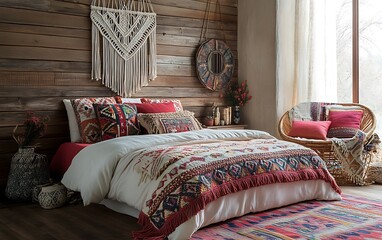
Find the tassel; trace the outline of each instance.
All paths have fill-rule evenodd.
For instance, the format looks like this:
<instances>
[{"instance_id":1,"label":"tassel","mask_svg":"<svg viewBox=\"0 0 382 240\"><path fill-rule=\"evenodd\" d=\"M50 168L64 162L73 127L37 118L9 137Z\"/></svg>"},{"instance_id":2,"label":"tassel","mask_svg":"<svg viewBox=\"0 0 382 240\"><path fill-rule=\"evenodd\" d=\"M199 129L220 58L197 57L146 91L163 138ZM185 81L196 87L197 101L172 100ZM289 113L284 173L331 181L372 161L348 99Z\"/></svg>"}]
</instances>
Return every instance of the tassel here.
<instances>
[{"instance_id":1,"label":"tassel","mask_svg":"<svg viewBox=\"0 0 382 240\"><path fill-rule=\"evenodd\" d=\"M101 61L100 56L100 46L99 31L96 26L92 22L92 59L93 59L92 63L91 78L97 80L97 81L101 79L101 70L100 65Z\"/></svg>"}]
</instances>

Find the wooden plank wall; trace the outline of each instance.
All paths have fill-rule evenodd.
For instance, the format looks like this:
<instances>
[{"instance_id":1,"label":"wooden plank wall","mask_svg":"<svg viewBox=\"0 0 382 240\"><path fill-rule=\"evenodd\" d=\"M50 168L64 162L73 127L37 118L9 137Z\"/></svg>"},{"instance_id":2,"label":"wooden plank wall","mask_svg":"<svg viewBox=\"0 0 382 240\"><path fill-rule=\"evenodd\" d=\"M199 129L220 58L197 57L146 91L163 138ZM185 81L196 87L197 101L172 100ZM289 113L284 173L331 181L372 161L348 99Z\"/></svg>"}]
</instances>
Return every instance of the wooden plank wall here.
<instances>
[{"instance_id":1,"label":"wooden plank wall","mask_svg":"<svg viewBox=\"0 0 382 240\"><path fill-rule=\"evenodd\" d=\"M39 141L40 147L37 151L52 156L60 144L69 140L69 133L66 112L61 99L94 96L109 96L115 94L90 78L91 37L90 30L91 24L89 16L91 0L0 0L0 188L5 186L12 156L17 150L17 146L11 136L14 126L23 122L27 110L50 116L47 134ZM158 78L142 89L135 97L179 98L187 110L195 111L197 117L204 116L214 101L219 105L225 105L217 92L212 92L202 87L196 77L195 70L194 57L199 41L206 3L206 0L151 0L157 14L157 36ZM218 19L221 15L226 40L237 58L237 0L220 0L222 13L217 15L213 4L210 17L208 38L224 39Z\"/></svg>"}]
</instances>

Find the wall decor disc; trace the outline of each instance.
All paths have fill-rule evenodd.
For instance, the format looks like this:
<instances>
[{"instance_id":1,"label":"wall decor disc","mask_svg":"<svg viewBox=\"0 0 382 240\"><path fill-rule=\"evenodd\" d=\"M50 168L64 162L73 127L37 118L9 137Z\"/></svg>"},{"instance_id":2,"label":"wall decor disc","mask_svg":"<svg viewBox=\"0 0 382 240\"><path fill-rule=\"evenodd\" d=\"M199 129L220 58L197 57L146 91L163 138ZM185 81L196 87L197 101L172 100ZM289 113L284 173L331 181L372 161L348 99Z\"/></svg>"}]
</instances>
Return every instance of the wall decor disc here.
<instances>
[{"instance_id":1,"label":"wall decor disc","mask_svg":"<svg viewBox=\"0 0 382 240\"><path fill-rule=\"evenodd\" d=\"M226 43L223 41L215 39L209 39L200 45L196 54L196 67L197 75L202 84L207 88L213 91L219 91L225 88L232 78L234 70L234 63L235 61L232 52Z\"/></svg>"}]
</instances>

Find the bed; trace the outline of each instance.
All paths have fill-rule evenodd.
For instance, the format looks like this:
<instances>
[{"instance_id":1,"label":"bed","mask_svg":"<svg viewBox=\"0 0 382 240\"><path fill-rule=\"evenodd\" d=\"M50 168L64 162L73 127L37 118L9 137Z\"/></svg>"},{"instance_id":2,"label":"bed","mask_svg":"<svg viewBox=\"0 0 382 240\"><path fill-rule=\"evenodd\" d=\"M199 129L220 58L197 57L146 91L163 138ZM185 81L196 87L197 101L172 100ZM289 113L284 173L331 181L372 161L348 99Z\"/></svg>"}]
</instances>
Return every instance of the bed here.
<instances>
[{"instance_id":1,"label":"bed","mask_svg":"<svg viewBox=\"0 0 382 240\"><path fill-rule=\"evenodd\" d=\"M137 217L143 229L133 233L134 239L165 239L189 239L195 231L207 225L252 212L258 212L307 200L341 200L341 191L320 157L313 151L297 144L278 140L265 132L253 130L211 130L206 129L197 131L151 135L137 135L120 137L86 146L77 154L63 177L62 182L67 188L81 192L84 204L101 203L116 211Z\"/></svg>"},{"instance_id":2,"label":"bed","mask_svg":"<svg viewBox=\"0 0 382 240\"><path fill-rule=\"evenodd\" d=\"M56 179L61 179L71 164L74 157L84 148L90 145L90 144L79 143L75 142L64 142L66 143L62 143L56 152L51 161L50 166L50 172L53 178Z\"/></svg>"}]
</instances>

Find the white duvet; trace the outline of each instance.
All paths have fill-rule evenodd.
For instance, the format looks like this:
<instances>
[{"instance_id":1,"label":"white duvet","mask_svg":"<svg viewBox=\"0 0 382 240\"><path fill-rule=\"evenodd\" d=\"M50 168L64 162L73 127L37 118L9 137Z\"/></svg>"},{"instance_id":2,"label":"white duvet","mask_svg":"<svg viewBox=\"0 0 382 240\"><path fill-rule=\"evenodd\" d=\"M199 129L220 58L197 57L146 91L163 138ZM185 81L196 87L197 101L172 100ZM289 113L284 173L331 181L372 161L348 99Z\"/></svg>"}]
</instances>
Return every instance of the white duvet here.
<instances>
[{"instance_id":1,"label":"white duvet","mask_svg":"<svg viewBox=\"0 0 382 240\"><path fill-rule=\"evenodd\" d=\"M159 180L140 182L141 177L139 173L133 169L134 163L131 162L137 151L148 146L155 146L165 144L180 143L193 140L226 139L244 138L255 139L259 138L270 139L275 138L265 132L252 130L202 130L198 131L170 134L128 136L102 142L86 147L74 158L71 165L63 177L62 182L67 188L81 192L84 204L99 203L105 198L124 203L140 211L158 185ZM251 212L261 211L302 201L314 199L327 200L340 200L341 196L327 183L321 180L311 180L291 183L280 183L262 186L227 195L207 204L206 208L177 228L168 238L173 239L188 239L198 229L207 225Z\"/></svg>"}]
</instances>

